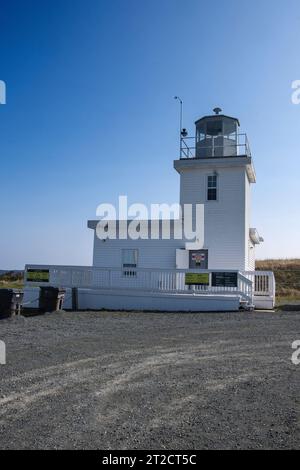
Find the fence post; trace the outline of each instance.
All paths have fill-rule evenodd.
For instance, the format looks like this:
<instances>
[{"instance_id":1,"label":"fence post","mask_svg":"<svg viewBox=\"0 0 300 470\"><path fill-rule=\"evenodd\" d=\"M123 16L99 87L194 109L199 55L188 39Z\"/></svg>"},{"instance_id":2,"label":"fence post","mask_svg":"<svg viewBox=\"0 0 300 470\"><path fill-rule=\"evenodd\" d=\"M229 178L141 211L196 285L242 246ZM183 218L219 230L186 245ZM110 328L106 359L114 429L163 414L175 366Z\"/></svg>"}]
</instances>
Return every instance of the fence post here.
<instances>
[{"instance_id":1,"label":"fence post","mask_svg":"<svg viewBox=\"0 0 300 470\"><path fill-rule=\"evenodd\" d=\"M74 287L72 289L72 311L78 311L78 288Z\"/></svg>"}]
</instances>

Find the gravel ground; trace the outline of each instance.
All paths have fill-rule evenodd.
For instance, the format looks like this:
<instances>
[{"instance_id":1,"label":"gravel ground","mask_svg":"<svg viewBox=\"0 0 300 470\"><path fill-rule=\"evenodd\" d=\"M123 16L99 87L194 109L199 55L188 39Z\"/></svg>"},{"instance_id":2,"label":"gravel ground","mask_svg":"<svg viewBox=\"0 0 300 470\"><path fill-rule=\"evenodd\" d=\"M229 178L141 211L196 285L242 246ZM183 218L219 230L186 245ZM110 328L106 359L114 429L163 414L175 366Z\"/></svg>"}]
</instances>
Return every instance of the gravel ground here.
<instances>
[{"instance_id":1,"label":"gravel ground","mask_svg":"<svg viewBox=\"0 0 300 470\"><path fill-rule=\"evenodd\" d=\"M197 449L300 448L300 366L291 364L292 342L300 338L300 312L203 314L115 313L102 312L68 313L61 312L37 317L0 321L0 339L7 343L7 366L0 366L0 449Z\"/></svg>"}]
</instances>

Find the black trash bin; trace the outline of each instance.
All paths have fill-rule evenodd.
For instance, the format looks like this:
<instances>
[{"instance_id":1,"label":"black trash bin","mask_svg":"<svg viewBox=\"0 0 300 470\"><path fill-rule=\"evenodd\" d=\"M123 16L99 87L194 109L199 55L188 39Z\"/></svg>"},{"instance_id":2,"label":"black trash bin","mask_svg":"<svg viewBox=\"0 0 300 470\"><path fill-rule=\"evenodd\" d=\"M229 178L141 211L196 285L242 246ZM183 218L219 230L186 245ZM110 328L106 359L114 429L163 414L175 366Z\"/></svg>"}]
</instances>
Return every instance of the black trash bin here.
<instances>
[{"instance_id":1,"label":"black trash bin","mask_svg":"<svg viewBox=\"0 0 300 470\"><path fill-rule=\"evenodd\" d=\"M0 318L7 318L21 313L21 308L23 300L23 291L11 289L0 289Z\"/></svg>"},{"instance_id":2,"label":"black trash bin","mask_svg":"<svg viewBox=\"0 0 300 470\"><path fill-rule=\"evenodd\" d=\"M52 286L46 287L40 287L39 306L39 311L42 313L57 311L62 309L63 302L65 297L65 289L54 287L50 287Z\"/></svg>"}]
</instances>

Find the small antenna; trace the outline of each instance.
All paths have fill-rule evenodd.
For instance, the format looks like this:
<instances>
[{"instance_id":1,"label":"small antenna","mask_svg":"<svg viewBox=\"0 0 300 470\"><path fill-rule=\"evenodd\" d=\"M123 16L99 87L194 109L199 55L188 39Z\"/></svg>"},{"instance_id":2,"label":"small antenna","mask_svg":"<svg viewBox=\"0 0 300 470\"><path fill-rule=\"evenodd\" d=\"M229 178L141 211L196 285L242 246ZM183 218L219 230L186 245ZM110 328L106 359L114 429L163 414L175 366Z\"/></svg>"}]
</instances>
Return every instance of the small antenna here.
<instances>
[{"instance_id":1,"label":"small antenna","mask_svg":"<svg viewBox=\"0 0 300 470\"><path fill-rule=\"evenodd\" d=\"M183 102L179 96L174 96L174 99L179 101L180 103L180 129L179 133L180 143L180 157L181 159L182 149L182 137L183 137L182 133L183 129L182 130L183 113ZM186 130L185 131L186 133Z\"/></svg>"}]
</instances>

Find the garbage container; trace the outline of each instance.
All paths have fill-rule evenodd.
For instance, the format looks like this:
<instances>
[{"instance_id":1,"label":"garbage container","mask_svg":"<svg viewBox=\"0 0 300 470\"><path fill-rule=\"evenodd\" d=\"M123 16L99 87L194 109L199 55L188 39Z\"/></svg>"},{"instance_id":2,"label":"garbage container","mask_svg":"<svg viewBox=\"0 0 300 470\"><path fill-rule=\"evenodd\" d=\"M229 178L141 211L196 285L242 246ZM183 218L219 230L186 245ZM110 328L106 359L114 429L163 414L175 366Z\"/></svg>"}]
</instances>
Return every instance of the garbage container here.
<instances>
[{"instance_id":1,"label":"garbage container","mask_svg":"<svg viewBox=\"0 0 300 470\"><path fill-rule=\"evenodd\" d=\"M11 289L0 289L0 318L7 318L11 316L21 314L21 307L23 299L23 295L24 295L23 291Z\"/></svg>"},{"instance_id":2,"label":"garbage container","mask_svg":"<svg viewBox=\"0 0 300 470\"><path fill-rule=\"evenodd\" d=\"M65 289L54 287L40 287L39 306L39 310L41 313L57 311L62 309L63 302L65 297Z\"/></svg>"}]
</instances>

